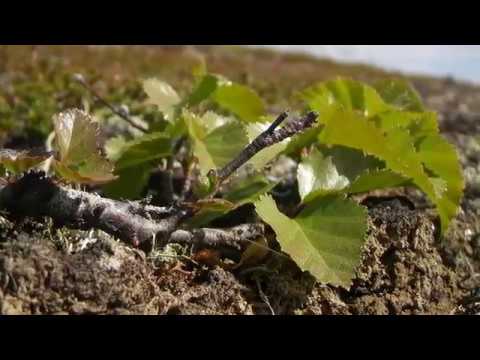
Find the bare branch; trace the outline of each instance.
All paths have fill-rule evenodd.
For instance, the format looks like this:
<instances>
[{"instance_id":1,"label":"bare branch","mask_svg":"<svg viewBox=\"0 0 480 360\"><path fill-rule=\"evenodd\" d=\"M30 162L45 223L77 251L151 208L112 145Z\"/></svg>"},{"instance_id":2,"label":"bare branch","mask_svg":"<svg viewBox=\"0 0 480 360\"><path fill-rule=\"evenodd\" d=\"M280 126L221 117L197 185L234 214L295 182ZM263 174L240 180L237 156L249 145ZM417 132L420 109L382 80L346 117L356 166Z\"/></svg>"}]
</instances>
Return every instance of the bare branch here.
<instances>
[{"instance_id":1,"label":"bare branch","mask_svg":"<svg viewBox=\"0 0 480 360\"><path fill-rule=\"evenodd\" d=\"M251 143L234 159L223 168L215 172L218 186L229 177L234 172L248 161L259 152L265 148L273 145L302 132L307 129L313 126L318 116L315 112L310 112L302 118L291 121L283 127L277 130L278 126L289 116L285 111L277 118L267 130L262 133Z\"/></svg>"},{"instance_id":2,"label":"bare branch","mask_svg":"<svg viewBox=\"0 0 480 360\"><path fill-rule=\"evenodd\" d=\"M95 194L84 192L62 187L56 184L51 178L47 178L42 172L30 172L17 181L0 188L0 209L5 209L13 216L26 216L34 218L50 217L58 224L77 229L100 229L136 247L140 246L146 250L151 245L155 237L155 242L161 244L167 241L170 233L174 231L181 220L186 214L186 210L179 209L175 211L167 208L159 208L132 202L124 202L103 198Z\"/></svg>"},{"instance_id":3,"label":"bare branch","mask_svg":"<svg viewBox=\"0 0 480 360\"><path fill-rule=\"evenodd\" d=\"M163 246L169 243L176 243L194 245L200 248L213 248L221 251L223 255L237 254L253 241L263 234L265 227L261 224L246 224L228 229L195 229L191 231L179 230L180 222L191 213L187 208L183 208L179 206L165 207L157 207L141 202L125 202L104 198L99 195L62 187L49 178L42 172L29 172L17 181L10 183L0 183L0 210L6 210L10 216L25 217L40 219L47 216L53 219L56 224L82 230L93 229L99 229L131 245L150 251L154 245Z\"/></svg>"},{"instance_id":4,"label":"bare branch","mask_svg":"<svg viewBox=\"0 0 480 360\"><path fill-rule=\"evenodd\" d=\"M182 244L194 244L201 247L220 249L226 247L238 250L243 250L260 236L264 234L264 226L260 223L255 224L243 224L232 228L224 229L212 229L208 228L196 229L191 231L181 230L177 230L170 235L170 242Z\"/></svg>"}]
</instances>

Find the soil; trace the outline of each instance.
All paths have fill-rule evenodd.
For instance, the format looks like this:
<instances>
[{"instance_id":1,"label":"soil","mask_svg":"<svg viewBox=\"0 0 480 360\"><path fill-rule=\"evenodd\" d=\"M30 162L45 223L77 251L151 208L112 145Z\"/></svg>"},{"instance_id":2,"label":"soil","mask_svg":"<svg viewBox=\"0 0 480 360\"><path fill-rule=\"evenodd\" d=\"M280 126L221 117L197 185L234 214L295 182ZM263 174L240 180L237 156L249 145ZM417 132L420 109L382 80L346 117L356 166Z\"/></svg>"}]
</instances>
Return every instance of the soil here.
<instances>
[{"instance_id":1,"label":"soil","mask_svg":"<svg viewBox=\"0 0 480 360\"><path fill-rule=\"evenodd\" d=\"M271 256L262 267L246 269L234 273L217 266L208 268L164 265L156 269L140 252L131 249L105 236L96 239L79 251L60 249L60 238L70 235L56 234L54 241L45 241L49 227L37 224L5 225L9 241L3 242L0 252L0 266L2 277L0 292L0 309L3 314L261 314L445 314L460 312L461 301L470 293L461 287L461 279L445 262L440 252L433 221L425 215L412 210L397 199L375 205L369 209L369 235L363 253L363 259L352 288L348 291L317 284L309 274L301 272L293 262Z\"/></svg>"},{"instance_id":2,"label":"soil","mask_svg":"<svg viewBox=\"0 0 480 360\"><path fill-rule=\"evenodd\" d=\"M226 314L294 314L298 315L353 314L480 314L480 121L480 89L444 79L416 79L414 81L428 106L439 112L442 132L458 147L467 185L461 211L447 235L441 239L438 232L438 219L421 194L411 190L399 190L392 192L373 193L361 199L369 211L368 238L363 249L362 260L350 291L316 283L312 276L302 271L290 260L270 254L264 262L254 267L227 270L219 266L195 265L189 260L161 261L129 248L100 232L84 232L53 228L49 219L37 224L26 219L14 223L0 216L0 314ZM214 67L240 76L240 69L248 68L250 74L264 73L268 63L285 70L276 73L288 74L287 84L298 84L294 76L305 76L320 68L319 73L326 73L327 63L301 57L292 59L273 53L254 52L238 53L235 61L244 65L233 64L232 55L225 50L216 52L205 50ZM262 92L269 86L278 86L273 79L264 78L256 84L255 79L249 80ZM282 96L295 90L293 86L282 86ZM250 69L252 59L258 59L257 68ZM283 104L273 99L270 104L274 108ZM24 142L35 141L27 137L18 137ZM365 77L365 71L361 71L359 78ZM371 70L368 74L382 75Z\"/></svg>"}]
</instances>

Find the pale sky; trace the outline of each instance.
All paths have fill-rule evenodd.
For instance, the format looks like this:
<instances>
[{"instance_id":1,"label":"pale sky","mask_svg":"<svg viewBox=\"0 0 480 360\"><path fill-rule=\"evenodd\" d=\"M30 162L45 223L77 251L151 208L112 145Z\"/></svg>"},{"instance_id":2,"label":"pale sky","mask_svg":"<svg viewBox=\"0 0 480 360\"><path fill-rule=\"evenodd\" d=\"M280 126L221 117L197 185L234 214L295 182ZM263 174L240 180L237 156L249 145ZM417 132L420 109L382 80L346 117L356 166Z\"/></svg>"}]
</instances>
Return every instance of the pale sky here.
<instances>
[{"instance_id":1,"label":"pale sky","mask_svg":"<svg viewBox=\"0 0 480 360\"><path fill-rule=\"evenodd\" d=\"M451 76L455 78L480 84L480 45L253 45L263 47L270 47L283 50L305 52L320 56L348 62L357 62L374 64L383 68L400 71L406 73L414 73L441 76Z\"/></svg>"}]
</instances>

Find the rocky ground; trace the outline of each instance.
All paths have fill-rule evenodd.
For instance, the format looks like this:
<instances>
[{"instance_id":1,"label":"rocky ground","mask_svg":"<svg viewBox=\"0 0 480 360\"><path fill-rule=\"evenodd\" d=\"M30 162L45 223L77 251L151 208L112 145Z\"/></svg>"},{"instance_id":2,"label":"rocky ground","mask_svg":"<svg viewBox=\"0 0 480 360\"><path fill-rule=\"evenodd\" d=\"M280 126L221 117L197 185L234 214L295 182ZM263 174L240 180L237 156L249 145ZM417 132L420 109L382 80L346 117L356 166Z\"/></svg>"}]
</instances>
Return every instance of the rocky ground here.
<instances>
[{"instance_id":1,"label":"rocky ground","mask_svg":"<svg viewBox=\"0 0 480 360\"><path fill-rule=\"evenodd\" d=\"M14 223L0 216L0 314L478 314L480 308L480 89L446 79L412 78L412 82L421 93L427 106L439 112L442 132L459 148L467 186L461 211L445 238L438 237L436 217L418 192L410 190L370 195L361 199L369 210L368 239L363 249L362 262L350 292L319 284L307 273L303 273L291 262L273 254L260 266L229 271L217 266L198 266L187 260L166 260L157 254L147 256L142 252L130 249L97 231L83 232L53 228L48 218L40 224L25 220ZM110 50L60 47L45 49L0 47L0 99L21 107L28 102L24 88L55 96L52 104L46 102L38 105L45 113L12 112L7 106L0 107L0 136L2 146L39 142L44 137L41 121L62 106L79 101L73 95L80 90L65 86L62 75L76 71L97 75L99 89L113 101L121 101L129 96L135 98L137 85L129 85L140 72L161 75L181 89L189 83L187 70L200 51L190 48L143 48ZM273 111L286 107L291 94L314 81L327 79L339 75L370 81L387 76L398 76L367 67L340 65L303 56L283 55L272 52L208 48L202 49L211 70L251 85L265 98ZM52 90L39 90L33 87L53 77L62 84ZM12 122L14 115L16 120L38 118L38 123ZM142 64L134 63L130 58L142 55Z\"/></svg>"}]
</instances>

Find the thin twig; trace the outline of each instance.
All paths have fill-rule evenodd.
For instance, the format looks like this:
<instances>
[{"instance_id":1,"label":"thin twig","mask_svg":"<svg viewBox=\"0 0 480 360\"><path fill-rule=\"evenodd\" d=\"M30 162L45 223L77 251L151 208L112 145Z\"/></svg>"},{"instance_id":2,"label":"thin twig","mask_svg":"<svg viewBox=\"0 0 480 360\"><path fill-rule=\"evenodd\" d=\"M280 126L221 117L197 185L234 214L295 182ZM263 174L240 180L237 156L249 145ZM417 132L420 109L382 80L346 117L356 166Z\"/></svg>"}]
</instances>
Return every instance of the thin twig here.
<instances>
[{"instance_id":1,"label":"thin twig","mask_svg":"<svg viewBox=\"0 0 480 360\"><path fill-rule=\"evenodd\" d=\"M284 112L278 116L278 117L267 130L262 133L256 138L234 159L220 170L215 171L217 186L223 183L234 172L248 161L259 152L264 149L302 132L307 129L313 126L318 116L315 112L310 112L302 118L291 121L282 128L276 130L280 124L287 119L288 113Z\"/></svg>"},{"instance_id":2,"label":"thin twig","mask_svg":"<svg viewBox=\"0 0 480 360\"><path fill-rule=\"evenodd\" d=\"M136 123L124 112L118 109L103 98L87 83L84 77L80 74L74 74L73 79L81 85L95 97L99 101L105 106L109 108L112 112L124 120L128 122L131 126L144 133L145 133L149 130L143 126Z\"/></svg>"}]
</instances>

